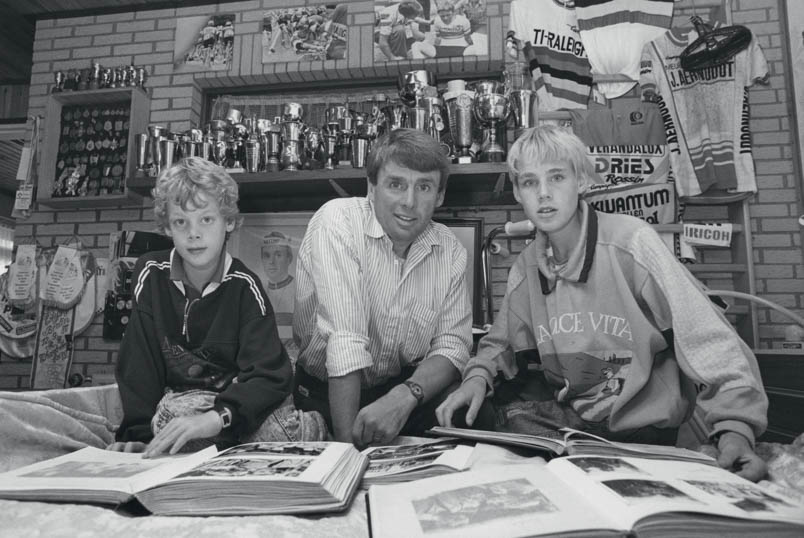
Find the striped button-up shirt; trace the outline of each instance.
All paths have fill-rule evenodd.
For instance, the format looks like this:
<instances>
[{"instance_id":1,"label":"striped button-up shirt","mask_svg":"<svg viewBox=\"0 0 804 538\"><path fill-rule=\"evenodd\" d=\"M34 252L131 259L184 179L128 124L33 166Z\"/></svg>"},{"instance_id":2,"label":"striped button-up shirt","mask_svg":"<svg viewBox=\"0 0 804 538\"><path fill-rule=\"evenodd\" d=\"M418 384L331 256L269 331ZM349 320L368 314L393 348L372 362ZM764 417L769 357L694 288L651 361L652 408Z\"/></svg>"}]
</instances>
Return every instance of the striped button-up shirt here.
<instances>
[{"instance_id":1,"label":"striped button-up shirt","mask_svg":"<svg viewBox=\"0 0 804 538\"><path fill-rule=\"evenodd\" d=\"M296 269L297 289L294 319L294 337L300 348L298 361L308 374L324 380L362 370L362 387L375 386L400 373L402 368L434 356L445 356L461 373L468 359L471 342L471 307L465 279L467 252L448 227L432 222L411 246L405 260L394 255L391 241L376 218L370 201L364 197L331 200L317 211L309 223L300 248Z\"/></svg>"}]
</instances>

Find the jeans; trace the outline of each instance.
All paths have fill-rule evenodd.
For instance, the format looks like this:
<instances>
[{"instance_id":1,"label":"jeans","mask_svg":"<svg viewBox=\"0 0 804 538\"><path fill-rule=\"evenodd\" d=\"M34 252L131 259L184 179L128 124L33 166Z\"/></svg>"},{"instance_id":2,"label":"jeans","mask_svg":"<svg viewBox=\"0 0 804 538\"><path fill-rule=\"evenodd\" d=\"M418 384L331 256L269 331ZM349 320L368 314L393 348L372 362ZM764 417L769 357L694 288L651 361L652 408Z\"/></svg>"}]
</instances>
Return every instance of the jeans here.
<instances>
[{"instance_id":1,"label":"jeans","mask_svg":"<svg viewBox=\"0 0 804 538\"><path fill-rule=\"evenodd\" d=\"M207 439L196 439L189 441L181 452L196 451L214 444L223 449L239 443L282 441L323 441L330 438L323 418L319 413L296 410L292 404L292 397L288 396L279 407L272 412L255 431L243 435L239 438L230 430L223 430L217 436ZM217 393L203 390L193 390L182 392L175 392L168 390L158 404L157 409L151 422L152 431L154 436L174 418L181 416L190 416L205 413L213 408Z\"/></svg>"}]
</instances>

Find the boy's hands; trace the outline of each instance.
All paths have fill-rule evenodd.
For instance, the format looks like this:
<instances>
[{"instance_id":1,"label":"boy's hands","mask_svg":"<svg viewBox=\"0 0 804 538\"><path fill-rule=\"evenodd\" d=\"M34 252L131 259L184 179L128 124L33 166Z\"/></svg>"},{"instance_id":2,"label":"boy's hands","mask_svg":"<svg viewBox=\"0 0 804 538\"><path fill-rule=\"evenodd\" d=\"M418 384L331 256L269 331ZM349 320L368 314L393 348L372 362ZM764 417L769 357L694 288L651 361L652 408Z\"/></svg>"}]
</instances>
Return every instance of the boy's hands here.
<instances>
[{"instance_id":1,"label":"boy's hands","mask_svg":"<svg viewBox=\"0 0 804 538\"><path fill-rule=\"evenodd\" d=\"M718 441L718 451L719 449L718 463L721 467L731 471L742 477L755 482L761 479L765 476L767 471L765 462L753 451L748 440L742 435L735 432L727 431L721 435Z\"/></svg>"},{"instance_id":2,"label":"boy's hands","mask_svg":"<svg viewBox=\"0 0 804 538\"><path fill-rule=\"evenodd\" d=\"M106 447L106 450L114 451L118 452L137 453L144 452L148 446L147 443L130 441L128 442L116 442L111 444Z\"/></svg>"},{"instance_id":3,"label":"boy's hands","mask_svg":"<svg viewBox=\"0 0 804 538\"><path fill-rule=\"evenodd\" d=\"M472 377L463 383L460 387L447 397L445 401L436 409L436 416L440 425L444 427L452 427L452 415L459 409L468 405L469 408L466 414L466 422L468 426L472 425L485 398L486 390L486 381L481 377Z\"/></svg>"},{"instance_id":4,"label":"boy's hands","mask_svg":"<svg viewBox=\"0 0 804 538\"><path fill-rule=\"evenodd\" d=\"M184 416L173 418L152 440L143 454L144 458L154 457L166 452L172 455L177 453L188 441L195 439L202 439L214 437L221 431L222 425L220 417L216 411L210 410L203 414L191 416Z\"/></svg>"}]
</instances>

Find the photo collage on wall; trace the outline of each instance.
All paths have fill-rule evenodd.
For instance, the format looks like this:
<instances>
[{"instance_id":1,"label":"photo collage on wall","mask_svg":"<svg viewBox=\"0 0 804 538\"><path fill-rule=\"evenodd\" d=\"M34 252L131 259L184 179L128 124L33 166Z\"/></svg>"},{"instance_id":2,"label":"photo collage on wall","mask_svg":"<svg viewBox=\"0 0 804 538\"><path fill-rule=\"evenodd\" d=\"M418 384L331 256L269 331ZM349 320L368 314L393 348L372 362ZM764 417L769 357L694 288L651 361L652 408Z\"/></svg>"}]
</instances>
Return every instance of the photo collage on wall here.
<instances>
[{"instance_id":1,"label":"photo collage on wall","mask_svg":"<svg viewBox=\"0 0 804 538\"><path fill-rule=\"evenodd\" d=\"M174 48L174 71L224 71L229 70L233 62L233 56L235 32L235 14L216 14L177 18Z\"/></svg>"},{"instance_id":2,"label":"photo collage on wall","mask_svg":"<svg viewBox=\"0 0 804 538\"><path fill-rule=\"evenodd\" d=\"M401 1L375 0L374 63L403 60L471 56L484 56L489 54L487 7L486 0L405 0Z\"/></svg>"},{"instance_id":3,"label":"photo collage on wall","mask_svg":"<svg viewBox=\"0 0 804 538\"><path fill-rule=\"evenodd\" d=\"M348 4L323 4L321 5L278 9L265 12L262 23L262 63L334 60L346 60L348 35Z\"/></svg>"}]
</instances>

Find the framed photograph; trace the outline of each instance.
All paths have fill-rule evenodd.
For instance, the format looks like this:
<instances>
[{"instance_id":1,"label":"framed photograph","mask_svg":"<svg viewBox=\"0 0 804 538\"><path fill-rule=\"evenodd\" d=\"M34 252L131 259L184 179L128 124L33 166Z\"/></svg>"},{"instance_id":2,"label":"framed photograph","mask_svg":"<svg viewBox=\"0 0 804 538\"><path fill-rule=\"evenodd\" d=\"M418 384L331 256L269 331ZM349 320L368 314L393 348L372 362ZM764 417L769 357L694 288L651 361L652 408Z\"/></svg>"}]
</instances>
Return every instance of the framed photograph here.
<instances>
[{"instance_id":1,"label":"framed photograph","mask_svg":"<svg viewBox=\"0 0 804 538\"><path fill-rule=\"evenodd\" d=\"M374 38L374 63L382 63L390 61L469 56L487 56L489 51L487 9L486 0L374 0L375 17Z\"/></svg>"},{"instance_id":2,"label":"framed photograph","mask_svg":"<svg viewBox=\"0 0 804 538\"><path fill-rule=\"evenodd\" d=\"M262 63L333 60L346 59L348 38L348 3L335 3L269 10L263 13L261 32Z\"/></svg>"},{"instance_id":3,"label":"framed photograph","mask_svg":"<svg viewBox=\"0 0 804 538\"><path fill-rule=\"evenodd\" d=\"M482 291L482 281L481 250L483 238L483 218L434 218L434 221L444 224L452 231L467 250L467 264L466 281L472 303L473 325L478 326L483 326Z\"/></svg>"},{"instance_id":4,"label":"framed photograph","mask_svg":"<svg viewBox=\"0 0 804 538\"><path fill-rule=\"evenodd\" d=\"M282 213L244 214L243 224L239 230L231 235L227 244L227 249L231 255L240 259L250 269L259 276L270 300L276 316L279 335L292 357L295 358L295 346L293 342L292 329L294 303L296 287L295 274L298 250L313 212L289 212Z\"/></svg>"},{"instance_id":5,"label":"framed photograph","mask_svg":"<svg viewBox=\"0 0 804 538\"><path fill-rule=\"evenodd\" d=\"M230 69L233 61L233 56L235 32L235 14L214 14L179 18L176 21L174 48L174 72L197 71L225 71Z\"/></svg>"},{"instance_id":6,"label":"framed photograph","mask_svg":"<svg viewBox=\"0 0 804 538\"><path fill-rule=\"evenodd\" d=\"M313 212L288 212L281 213L245 214L241 228L231 235L227 244L228 253L239 259L258 275L275 311L279 335L292 357L296 351L292 333L293 312L296 287L295 274L298 250ZM483 322L482 305L481 260L480 251L483 238L483 219L438 218L433 220L449 227L467 250L467 264L466 281L472 303L473 324L478 325Z\"/></svg>"}]
</instances>

